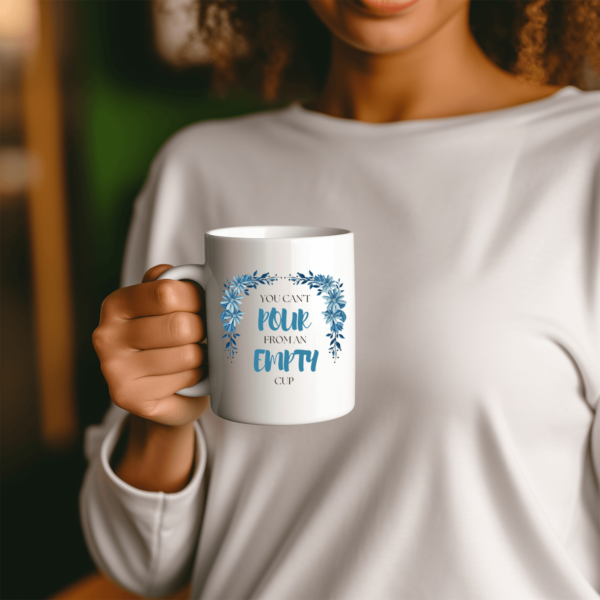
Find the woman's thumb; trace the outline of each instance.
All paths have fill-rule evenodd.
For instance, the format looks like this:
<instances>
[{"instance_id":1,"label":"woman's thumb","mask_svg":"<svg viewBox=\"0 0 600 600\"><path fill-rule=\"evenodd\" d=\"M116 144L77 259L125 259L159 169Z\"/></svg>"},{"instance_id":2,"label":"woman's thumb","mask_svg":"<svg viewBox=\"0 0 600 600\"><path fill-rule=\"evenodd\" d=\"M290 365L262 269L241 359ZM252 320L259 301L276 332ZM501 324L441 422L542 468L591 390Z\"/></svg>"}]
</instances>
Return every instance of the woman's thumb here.
<instances>
[{"instance_id":1,"label":"woman's thumb","mask_svg":"<svg viewBox=\"0 0 600 600\"><path fill-rule=\"evenodd\" d=\"M172 268L172 265L164 264L160 264L155 266L154 266L147 270L143 276L142 283L154 281L162 274L169 269Z\"/></svg>"}]
</instances>

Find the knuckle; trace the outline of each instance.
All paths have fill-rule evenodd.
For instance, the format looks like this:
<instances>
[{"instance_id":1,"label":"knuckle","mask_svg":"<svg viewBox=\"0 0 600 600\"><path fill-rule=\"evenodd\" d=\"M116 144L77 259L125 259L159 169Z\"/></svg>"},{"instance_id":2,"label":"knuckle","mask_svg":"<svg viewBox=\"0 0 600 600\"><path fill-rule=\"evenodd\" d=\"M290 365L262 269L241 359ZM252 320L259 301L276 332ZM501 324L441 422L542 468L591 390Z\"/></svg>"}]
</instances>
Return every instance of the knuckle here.
<instances>
[{"instance_id":1,"label":"knuckle","mask_svg":"<svg viewBox=\"0 0 600 600\"><path fill-rule=\"evenodd\" d=\"M159 280L153 288L154 300L158 307L169 312L175 309L178 303L177 300L178 296L175 282L171 280Z\"/></svg>"},{"instance_id":2,"label":"knuckle","mask_svg":"<svg viewBox=\"0 0 600 600\"><path fill-rule=\"evenodd\" d=\"M130 412L137 412L132 409L134 405L132 394L130 387L121 382L117 383L109 384L109 391L111 398L116 405L121 408Z\"/></svg>"},{"instance_id":3,"label":"knuckle","mask_svg":"<svg viewBox=\"0 0 600 600\"><path fill-rule=\"evenodd\" d=\"M191 339L193 332L193 321L188 317L193 316L190 313L178 312L173 314L170 320L170 335L173 340L178 341Z\"/></svg>"},{"instance_id":4,"label":"knuckle","mask_svg":"<svg viewBox=\"0 0 600 600\"><path fill-rule=\"evenodd\" d=\"M92 343L94 347L97 351L103 346L104 342L104 331L101 327L97 327L92 334Z\"/></svg>"},{"instance_id":5,"label":"knuckle","mask_svg":"<svg viewBox=\"0 0 600 600\"><path fill-rule=\"evenodd\" d=\"M129 412L143 418L150 418L151 409L155 402L146 396L142 397L142 393L139 387L135 383L131 382L123 382L109 387L111 398L116 405Z\"/></svg>"},{"instance_id":6,"label":"knuckle","mask_svg":"<svg viewBox=\"0 0 600 600\"><path fill-rule=\"evenodd\" d=\"M154 422L162 423L169 420L169 414L165 410L161 402L155 402L138 412L138 416Z\"/></svg>"},{"instance_id":7,"label":"knuckle","mask_svg":"<svg viewBox=\"0 0 600 600\"><path fill-rule=\"evenodd\" d=\"M136 403L131 405L129 412L132 412L138 416L145 419L152 420L157 420L154 416L156 405L156 403L152 403L149 407L146 402L143 403Z\"/></svg>"},{"instance_id":8,"label":"knuckle","mask_svg":"<svg viewBox=\"0 0 600 600\"><path fill-rule=\"evenodd\" d=\"M113 310L115 303L115 291L108 296L104 299L101 305L101 315L110 314Z\"/></svg>"},{"instance_id":9,"label":"knuckle","mask_svg":"<svg viewBox=\"0 0 600 600\"><path fill-rule=\"evenodd\" d=\"M101 363L101 369L103 374L105 378L109 384L118 382L120 378L121 368L120 362L113 358L104 359Z\"/></svg>"},{"instance_id":10,"label":"knuckle","mask_svg":"<svg viewBox=\"0 0 600 600\"><path fill-rule=\"evenodd\" d=\"M185 383L185 387L190 387L194 385L200 381L202 377L202 367L198 367L189 370L185 372L185 377L186 381Z\"/></svg>"},{"instance_id":11,"label":"knuckle","mask_svg":"<svg viewBox=\"0 0 600 600\"><path fill-rule=\"evenodd\" d=\"M181 360L185 367L190 368L195 368L200 365L201 357L201 349L197 345L193 344L182 347L181 352Z\"/></svg>"},{"instance_id":12,"label":"knuckle","mask_svg":"<svg viewBox=\"0 0 600 600\"><path fill-rule=\"evenodd\" d=\"M119 336L118 333L113 326L101 325L95 329L92 335L92 342L97 352L102 354L113 351L119 344L118 340Z\"/></svg>"},{"instance_id":13,"label":"knuckle","mask_svg":"<svg viewBox=\"0 0 600 600\"><path fill-rule=\"evenodd\" d=\"M93 345L97 352L102 352L106 350L106 348L110 346L112 336L109 330L106 326L98 326L92 334L92 341Z\"/></svg>"}]
</instances>

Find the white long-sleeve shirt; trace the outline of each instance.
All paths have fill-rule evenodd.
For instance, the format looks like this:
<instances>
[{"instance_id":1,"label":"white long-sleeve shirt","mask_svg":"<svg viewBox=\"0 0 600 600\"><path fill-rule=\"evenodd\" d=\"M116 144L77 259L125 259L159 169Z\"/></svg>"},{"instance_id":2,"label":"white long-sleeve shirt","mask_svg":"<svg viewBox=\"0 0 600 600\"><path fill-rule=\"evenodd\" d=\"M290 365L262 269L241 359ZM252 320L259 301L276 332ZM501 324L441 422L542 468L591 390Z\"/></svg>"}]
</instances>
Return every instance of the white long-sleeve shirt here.
<instances>
[{"instance_id":1,"label":"white long-sleeve shirt","mask_svg":"<svg viewBox=\"0 0 600 600\"><path fill-rule=\"evenodd\" d=\"M87 543L99 568L122 585L144 596L166 595L192 578L192 598L276 600L599 600L600 587L600 94L567 87L549 98L506 109L458 117L373 124L330 117L293 104L284 109L190 126L173 136L156 157L136 205L124 262L123 285L139 283L145 270L158 263L203 263L203 232L215 228L244 225L291 224L336 226L356 232L357 397L354 412L335 421L299 426L252 426L220 420L209 410L196 424L196 468L190 484L177 494L140 491L119 480L108 464L126 412L112 405L102 425L86 430L87 473L81 494L81 516Z\"/></svg>"}]
</instances>

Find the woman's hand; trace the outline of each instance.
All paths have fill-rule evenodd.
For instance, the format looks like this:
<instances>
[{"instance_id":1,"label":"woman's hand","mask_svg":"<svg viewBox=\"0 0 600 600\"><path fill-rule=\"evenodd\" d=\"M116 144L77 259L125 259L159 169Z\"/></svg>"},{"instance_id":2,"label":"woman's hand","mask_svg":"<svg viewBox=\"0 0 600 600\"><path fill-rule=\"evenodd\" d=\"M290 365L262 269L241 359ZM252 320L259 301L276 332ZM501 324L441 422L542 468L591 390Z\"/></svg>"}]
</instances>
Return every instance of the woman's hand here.
<instances>
[{"instance_id":1,"label":"woman's hand","mask_svg":"<svg viewBox=\"0 0 600 600\"><path fill-rule=\"evenodd\" d=\"M101 363L101 368L109 387L111 397L116 405L139 417L165 425L176 426L186 425L198 419L207 407L209 397L192 398L176 395L177 390L194 385L205 376L206 346L199 344L205 337L205 325L199 314L202 300L196 286L190 283L170 280L154 281L171 265L157 265L146 272L141 283L117 290L105 299L101 309L100 323L91 338Z\"/></svg>"}]
</instances>

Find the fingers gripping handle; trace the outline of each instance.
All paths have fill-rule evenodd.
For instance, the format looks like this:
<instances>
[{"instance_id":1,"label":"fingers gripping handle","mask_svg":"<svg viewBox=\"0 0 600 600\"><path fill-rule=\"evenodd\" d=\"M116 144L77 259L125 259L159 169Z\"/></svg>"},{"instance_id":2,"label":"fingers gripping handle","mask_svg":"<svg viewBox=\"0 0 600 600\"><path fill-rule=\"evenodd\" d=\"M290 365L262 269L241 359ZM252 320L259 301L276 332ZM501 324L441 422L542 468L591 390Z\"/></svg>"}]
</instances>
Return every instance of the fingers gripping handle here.
<instances>
[{"instance_id":1,"label":"fingers gripping handle","mask_svg":"<svg viewBox=\"0 0 600 600\"><path fill-rule=\"evenodd\" d=\"M198 284L205 290L208 279L208 271L205 265L197 265L189 264L175 267L168 270L158 277L158 279L185 280L189 280ZM178 391L177 394L189 397L197 397L204 396L209 394L209 378L207 377L195 385Z\"/></svg>"}]
</instances>

